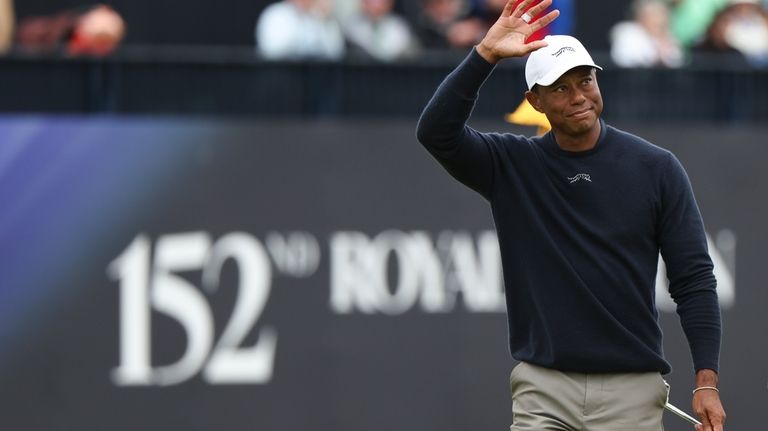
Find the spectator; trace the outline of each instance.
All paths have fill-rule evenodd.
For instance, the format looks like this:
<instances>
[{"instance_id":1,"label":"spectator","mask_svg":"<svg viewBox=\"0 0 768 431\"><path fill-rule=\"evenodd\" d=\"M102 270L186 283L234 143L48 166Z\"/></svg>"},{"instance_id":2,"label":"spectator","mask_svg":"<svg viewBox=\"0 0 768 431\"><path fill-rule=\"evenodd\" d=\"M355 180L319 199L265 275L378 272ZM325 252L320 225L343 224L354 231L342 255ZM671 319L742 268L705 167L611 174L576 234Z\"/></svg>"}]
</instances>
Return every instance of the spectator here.
<instances>
[{"instance_id":1,"label":"spectator","mask_svg":"<svg viewBox=\"0 0 768 431\"><path fill-rule=\"evenodd\" d=\"M681 47L670 31L669 24L669 12L665 3L660 0L637 0L632 4L633 20L618 23L611 31L611 55L614 62L620 67L652 67L656 66L677 67L682 64L683 58Z\"/></svg>"},{"instance_id":2,"label":"spectator","mask_svg":"<svg viewBox=\"0 0 768 431\"><path fill-rule=\"evenodd\" d=\"M763 6L756 0L735 0L718 13L707 31L705 39L696 48L697 52L712 53L737 53L750 63L759 66L764 66L768 64L768 14Z\"/></svg>"},{"instance_id":3,"label":"spectator","mask_svg":"<svg viewBox=\"0 0 768 431\"><path fill-rule=\"evenodd\" d=\"M407 56L415 51L416 41L407 23L404 19L393 12L394 0L361 0L361 7L358 15L342 23L343 30L352 46L368 56L381 61L390 61Z\"/></svg>"},{"instance_id":4,"label":"spectator","mask_svg":"<svg viewBox=\"0 0 768 431\"><path fill-rule=\"evenodd\" d=\"M343 57L345 53L345 43L340 27L332 15L333 5L330 0L283 0L267 7L262 13L257 22L255 33L257 48L257 52L268 59L282 60L289 59L310 59L337 60Z\"/></svg>"},{"instance_id":5,"label":"spectator","mask_svg":"<svg viewBox=\"0 0 768 431\"><path fill-rule=\"evenodd\" d=\"M725 29L725 38L728 44L740 52L754 65L768 65L768 12L758 0L740 0L731 2L732 4L726 8L728 20Z\"/></svg>"},{"instance_id":6,"label":"spectator","mask_svg":"<svg viewBox=\"0 0 768 431\"><path fill-rule=\"evenodd\" d=\"M10 47L13 36L15 17L13 5L13 0L0 0L0 54L7 52Z\"/></svg>"},{"instance_id":7,"label":"spectator","mask_svg":"<svg viewBox=\"0 0 768 431\"><path fill-rule=\"evenodd\" d=\"M671 15L671 29L673 33L682 46L687 48L692 46L701 41L704 37L708 27L720 9L726 6L729 0L672 0L673 7Z\"/></svg>"},{"instance_id":8,"label":"spectator","mask_svg":"<svg viewBox=\"0 0 768 431\"><path fill-rule=\"evenodd\" d=\"M757 1L737 0L732 2L717 14L708 29L704 40L695 47L695 53L713 54L735 54L746 63L759 66L765 66L768 62L768 15L765 9Z\"/></svg>"},{"instance_id":9,"label":"spectator","mask_svg":"<svg viewBox=\"0 0 768 431\"><path fill-rule=\"evenodd\" d=\"M444 49L449 48L466 49L477 43L484 34L487 28L480 20L467 17L467 5L464 0L422 0L422 8L418 28L419 37L423 46L430 49Z\"/></svg>"},{"instance_id":10,"label":"spectator","mask_svg":"<svg viewBox=\"0 0 768 431\"><path fill-rule=\"evenodd\" d=\"M26 18L20 21L15 36L17 49L23 52L40 53L52 53L63 50L66 54L77 55L103 56L114 52L124 38L126 29L124 20L116 11L109 6L102 4L61 12L47 16L38 16Z\"/></svg>"}]
</instances>

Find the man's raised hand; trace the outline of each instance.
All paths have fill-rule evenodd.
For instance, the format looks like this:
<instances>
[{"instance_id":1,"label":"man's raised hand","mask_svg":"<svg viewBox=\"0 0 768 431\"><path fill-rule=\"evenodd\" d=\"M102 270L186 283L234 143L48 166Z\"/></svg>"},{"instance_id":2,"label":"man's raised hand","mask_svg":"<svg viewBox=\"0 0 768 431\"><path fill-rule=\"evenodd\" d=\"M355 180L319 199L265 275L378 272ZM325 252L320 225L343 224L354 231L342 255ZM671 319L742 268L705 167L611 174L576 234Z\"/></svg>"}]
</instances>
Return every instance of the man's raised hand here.
<instances>
[{"instance_id":1,"label":"man's raised hand","mask_svg":"<svg viewBox=\"0 0 768 431\"><path fill-rule=\"evenodd\" d=\"M488 62L494 64L505 58L525 56L529 53L547 45L545 41L534 41L526 44L527 38L556 19L559 15L559 10L554 10L537 19L535 18L552 4L552 0L543 0L531 6L535 0L524 0L515 5L520 0L508 0L499 18L489 30L483 39L476 47L478 53Z\"/></svg>"}]
</instances>

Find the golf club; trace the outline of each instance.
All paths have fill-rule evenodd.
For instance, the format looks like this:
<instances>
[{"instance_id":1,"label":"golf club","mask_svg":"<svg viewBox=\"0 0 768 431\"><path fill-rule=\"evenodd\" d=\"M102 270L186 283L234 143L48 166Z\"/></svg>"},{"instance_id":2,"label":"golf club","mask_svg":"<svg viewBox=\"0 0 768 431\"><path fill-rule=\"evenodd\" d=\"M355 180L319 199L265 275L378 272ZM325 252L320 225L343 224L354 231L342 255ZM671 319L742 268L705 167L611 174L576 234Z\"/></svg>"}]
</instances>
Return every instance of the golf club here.
<instances>
[{"instance_id":1,"label":"golf club","mask_svg":"<svg viewBox=\"0 0 768 431\"><path fill-rule=\"evenodd\" d=\"M693 417L689 415L685 412L666 401L665 409L673 413L683 419L694 425L700 425L701 423Z\"/></svg>"}]
</instances>

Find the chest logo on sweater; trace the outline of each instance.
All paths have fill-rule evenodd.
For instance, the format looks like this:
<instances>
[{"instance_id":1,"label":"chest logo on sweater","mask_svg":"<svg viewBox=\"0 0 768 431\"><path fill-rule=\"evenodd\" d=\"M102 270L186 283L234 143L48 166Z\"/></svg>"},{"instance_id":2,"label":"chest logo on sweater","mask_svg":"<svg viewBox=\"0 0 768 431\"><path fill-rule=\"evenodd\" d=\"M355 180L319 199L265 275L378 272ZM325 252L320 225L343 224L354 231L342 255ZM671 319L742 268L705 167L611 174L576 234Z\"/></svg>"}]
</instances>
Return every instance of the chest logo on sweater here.
<instances>
[{"instance_id":1,"label":"chest logo on sweater","mask_svg":"<svg viewBox=\"0 0 768 431\"><path fill-rule=\"evenodd\" d=\"M580 173L572 177L567 177L567 178L571 184L577 182L581 180L592 182L590 175L584 173Z\"/></svg>"}]
</instances>

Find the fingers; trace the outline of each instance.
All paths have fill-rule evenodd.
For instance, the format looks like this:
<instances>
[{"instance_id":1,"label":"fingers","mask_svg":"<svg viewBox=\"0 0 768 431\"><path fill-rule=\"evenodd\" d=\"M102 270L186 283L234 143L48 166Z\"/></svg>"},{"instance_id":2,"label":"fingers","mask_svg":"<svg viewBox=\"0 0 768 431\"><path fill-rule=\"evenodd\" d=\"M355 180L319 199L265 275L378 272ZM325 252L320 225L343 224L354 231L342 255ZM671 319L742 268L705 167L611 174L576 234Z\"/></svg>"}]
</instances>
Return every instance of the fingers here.
<instances>
[{"instance_id":1,"label":"fingers","mask_svg":"<svg viewBox=\"0 0 768 431\"><path fill-rule=\"evenodd\" d=\"M711 425L713 431L723 431L723 426L725 419L724 412L712 411L708 413L708 418Z\"/></svg>"},{"instance_id":2,"label":"fingers","mask_svg":"<svg viewBox=\"0 0 768 431\"><path fill-rule=\"evenodd\" d=\"M518 18L522 17L523 14L528 13L529 16L534 17L536 16L547 8L552 4L552 0L545 0L541 1L532 7L530 7L531 3L536 0L525 0L519 3L512 16Z\"/></svg>"},{"instance_id":3,"label":"fingers","mask_svg":"<svg viewBox=\"0 0 768 431\"><path fill-rule=\"evenodd\" d=\"M534 32L548 25L558 17L560 13L559 10L555 9L539 19L538 19L530 24L531 28L531 32Z\"/></svg>"},{"instance_id":4,"label":"fingers","mask_svg":"<svg viewBox=\"0 0 768 431\"><path fill-rule=\"evenodd\" d=\"M523 47L524 52L523 55L525 55L531 52L535 51L548 45L546 41L541 40L537 40L539 41L535 41L525 44Z\"/></svg>"},{"instance_id":5,"label":"fingers","mask_svg":"<svg viewBox=\"0 0 768 431\"><path fill-rule=\"evenodd\" d=\"M517 1L518 0L508 0L502 12L501 17L505 18L511 16L514 8L514 6Z\"/></svg>"},{"instance_id":6,"label":"fingers","mask_svg":"<svg viewBox=\"0 0 768 431\"><path fill-rule=\"evenodd\" d=\"M702 424L700 428L697 428L697 430L704 431L723 431L724 416L714 411L706 410L700 414L699 414Z\"/></svg>"},{"instance_id":7,"label":"fingers","mask_svg":"<svg viewBox=\"0 0 768 431\"><path fill-rule=\"evenodd\" d=\"M527 10L530 5L534 0L523 0L523 1L519 3L514 12L512 16L516 18L520 18Z\"/></svg>"},{"instance_id":8,"label":"fingers","mask_svg":"<svg viewBox=\"0 0 768 431\"><path fill-rule=\"evenodd\" d=\"M700 407L694 406L694 411L696 415L701 423L699 430L702 431L713 431L707 414L706 408L702 406Z\"/></svg>"},{"instance_id":9,"label":"fingers","mask_svg":"<svg viewBox=\"0 0 768 431\"><path fill-rule=\"evenodd\" d=\"M532 7L529 8L530 4L535 0L525 0L520 2L511 16L522 19L523 15L527 15L530 18L534 18L551 6L553 0L542 0ZM531 22L529 19L525 19L527 25L530 27L529 30L531 34L548 25L558 17L560 13L559 10L553 10L542 17ZM511 1L506 4L504 14L507 14L507 8L511 8Z\"/></svg>"},{"instance_id":10,"label":"fingers","mask_svg":"<svg viewBox=\"0 0 768 431\"><path fill-rule=\"evenodd\" d=\"M552 4L552 0L543 0L537 4L526 11L531 17L535 17L539 14L545 10Z\"/></svg>"},{"instance_id":11,"label":"fingers","mask_svg":"<svg viewBox=\"0 0 768 431\"><path fill-rule=\"evenodd\" d=\"M723 425L726 419L726 415L719 398L717 392L704 391L694 394L693 405L693 409L699 417L702 423L701 431L723 431Z\"/></svg>"}]
</instances>

